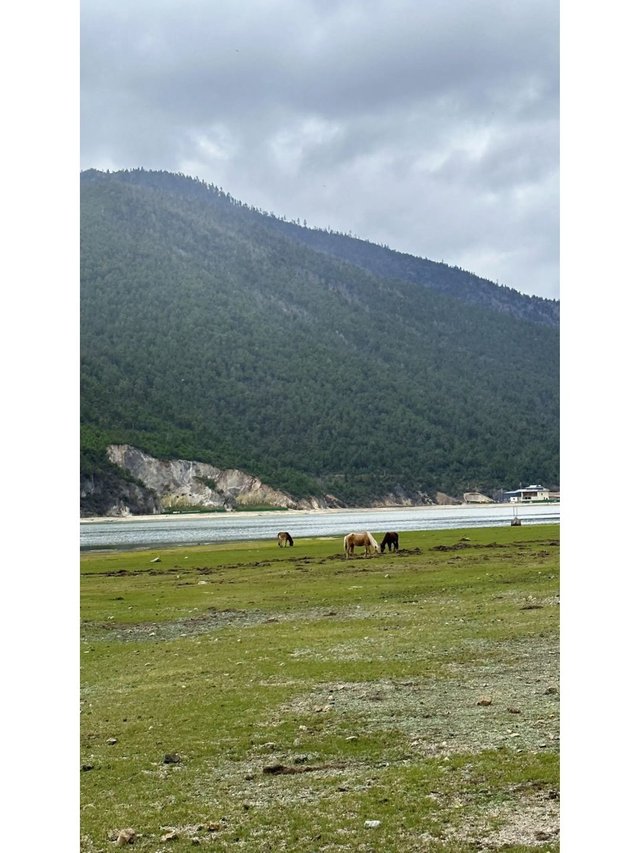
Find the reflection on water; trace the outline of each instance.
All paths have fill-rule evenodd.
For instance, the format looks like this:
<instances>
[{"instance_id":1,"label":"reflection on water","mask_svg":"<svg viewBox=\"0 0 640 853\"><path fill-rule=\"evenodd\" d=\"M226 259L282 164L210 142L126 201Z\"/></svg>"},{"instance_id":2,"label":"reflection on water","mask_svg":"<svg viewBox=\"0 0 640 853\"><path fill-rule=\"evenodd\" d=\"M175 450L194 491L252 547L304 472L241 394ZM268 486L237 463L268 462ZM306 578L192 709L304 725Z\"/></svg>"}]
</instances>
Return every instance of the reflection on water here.
<instances>
[{"instance_id":1,"label":"reflection on water","mask_svg":"<svg viewBox=\"0 0 640 853\"><path fill-rule=\"evenodd\" d=\"M166 516L153 518L99 521L82 521L80 527L80 550L141 548L162 546L217 543L242 540L275 539L278 531L287 530L293 538L328 536L343 536L352 530L369 529L375 534L387 530L402 531L500 526L509 524L514 515L513 505L498 504L481 506L392 508L301 512L297 511L215 514L204 516ZM555 504L519 505L516 512L524 525L560 522L560 504Z\"/></svg>"}]
</instances>

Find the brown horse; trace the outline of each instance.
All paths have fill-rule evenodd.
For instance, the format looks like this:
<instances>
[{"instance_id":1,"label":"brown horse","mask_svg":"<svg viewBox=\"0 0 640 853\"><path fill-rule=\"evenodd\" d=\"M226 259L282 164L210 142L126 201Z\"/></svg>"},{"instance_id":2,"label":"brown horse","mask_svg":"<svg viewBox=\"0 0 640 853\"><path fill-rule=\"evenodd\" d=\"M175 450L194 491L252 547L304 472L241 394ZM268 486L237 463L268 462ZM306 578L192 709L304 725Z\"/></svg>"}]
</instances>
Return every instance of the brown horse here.
<instances>
[{"instance_id":1,"label":"brown horse","mask_svg":"<svg viewBox=\"0 0 640 853\"><path fill-rule=\"evenodd\" d=\"M363 531L365 532L351 533L344 537L344 549L346 558L353 556L355 546L364 546L365 550L365 556L369 556L372 548L376 553L380 553L380 549L378 543L369 531Z\"/></svg>"},{"instance_id":2,"label":"brown horse","mask_svg":"<svg viewBox=\"0 0 640 853\"><path fill-rule=\"evenodd\" d=\"M399 538L397 532L386 532L383 539L381 543L381 553L384 553L385 547L387 545L390 553L393 550L398 551L399 547Z\"/></svg>"},{"instance_id":3,"label":"brown horse","mask_svg":"<svg viewBox=\"0 0 640 853\"><path fill-rule=\"evenodd\" d=\"M283 531L278 533L277 537L278 541L278 546L280 547L293 546L294 543L292 538L288 532Z\"/></svg>"}]
</instances>

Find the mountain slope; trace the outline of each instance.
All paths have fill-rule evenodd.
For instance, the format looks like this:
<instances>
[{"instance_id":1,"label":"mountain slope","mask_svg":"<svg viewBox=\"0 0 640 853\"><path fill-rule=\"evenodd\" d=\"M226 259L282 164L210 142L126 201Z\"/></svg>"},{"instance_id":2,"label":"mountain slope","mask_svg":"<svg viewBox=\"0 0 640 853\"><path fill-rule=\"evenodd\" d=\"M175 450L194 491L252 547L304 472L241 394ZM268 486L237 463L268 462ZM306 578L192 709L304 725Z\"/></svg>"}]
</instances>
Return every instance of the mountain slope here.
<instances>
[{"instance_id":1,"label":"mountain slope","mask_svg":"<svg viewBox=\"0 0 640 853\"><path fill-rule=\"evenodd\" d=\"M403 279L396 264L390 278L376 272L378 247L362 244L352 250L362 256L371 247L370 261L351 262L348 251L319 251L305 230L242 206L217 189L187 177L139 170L107 174L92 170L81 175L81 397L83 472L99 476L106 443L128 443L161 458L193 459L251 472L273 487L299 497L330 492L347 503L366 503L398 486L410 491L461 493L471 487L487 490L529 480L558 483L558 333L551 312L533 323L492 304L504 296L494 284L495 300L482 298L479 304L461 288L455 297L421 281ZM518 294L513 303L534 304Z\"/></svg>"},{"instance_id":2,"label":"mountain slope","mask_svg":"<svg viewBox=\"0 0 640 853\"><path fill-rule=\"evenodd\" d=\"M513 317L558 328L559 323L559 303L553 300L521 294L514 289L498 285L464 270L426 259L416 257L338 233L301 227L295 223L274 220L274 226L289 237L319 251L344 260L383 278L398 279L424 286L467 303L486 307L509 314Z\"/></svg>"}]
</instances>

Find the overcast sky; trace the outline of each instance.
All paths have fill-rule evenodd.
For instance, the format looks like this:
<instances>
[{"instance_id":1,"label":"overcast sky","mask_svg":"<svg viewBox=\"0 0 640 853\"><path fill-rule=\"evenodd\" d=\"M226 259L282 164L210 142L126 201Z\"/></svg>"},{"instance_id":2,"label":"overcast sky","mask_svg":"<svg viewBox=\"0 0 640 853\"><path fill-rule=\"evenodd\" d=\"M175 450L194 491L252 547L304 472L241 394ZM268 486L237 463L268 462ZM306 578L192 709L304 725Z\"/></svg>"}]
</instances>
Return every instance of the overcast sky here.
<instances>
[{"instance_id":1,"label":"overcast sky","mask_svg":"<svg viewBox=\"0 0 640 853\"><path fill-rule=\"evenodd\" d=\"M406 252L461 267L525 293L559 298L559 0L198 0L81 0L81 168L115 169L140 167L183 172L219 186L244 202L312 226L331 227Z\"/></svg>"}]
</instances>

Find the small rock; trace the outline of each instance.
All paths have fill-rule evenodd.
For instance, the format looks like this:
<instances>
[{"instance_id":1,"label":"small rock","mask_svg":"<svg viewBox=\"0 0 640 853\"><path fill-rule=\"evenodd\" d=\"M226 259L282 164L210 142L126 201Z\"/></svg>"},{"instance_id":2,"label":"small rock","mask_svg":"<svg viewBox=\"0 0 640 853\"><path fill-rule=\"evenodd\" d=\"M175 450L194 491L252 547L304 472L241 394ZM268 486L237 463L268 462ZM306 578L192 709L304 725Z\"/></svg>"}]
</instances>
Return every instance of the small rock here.
<instances>
[{"instance_id":1,"label":"small rock","mask_svg":"<svg viewBox=\"0 0 640 853\"><path fill-rule=\"evenodd\" d=\"M84 771L89 771L95 768L93 764L84 764L81 766L81 770Z\"/></svg>"},{"instance_id":2,"label":"small rock","mask_svg":"<svg viewBox=\"0 0 640 853\"><path fill-rule=\"evenodd\" d=\"M157 557L150 560L151 563L156 563L161 562L161 559L158 557Z\"/></svg>"},{"instance_id":3,"label":"small rock","mask_svg":"<svg viewBox=\"0 0 640 853\"><path fill-rule=\"evenodd\" d=\"M367 828L376 828L380 826L381 822L380 820L366 820L363 825Z\"/></svg>"},{"instance_id":4,"label":"small rock","mask_svg":"<svg viewBox=\"0 0 640 853\"><path fill-rule=\"evenodd\" d=\"M507 710L510 713L515 714L519 714L521 713L520 709L519 709L512 707L508 707Z\"/></svg>"},{"instance_id":5,"label":"small rock","mask_svg":"<svg viewBox=\"0 0 640 853\"><path fill-rule=\"evenodd\" d=\"M136 834L134 830L130 828L120 830L116 839L116 846L123 846L127 844L133 844Z\"/></svg>"},{"instance_id":6,"label":"small rock","mask_svg":"<svg viewBox=\"0 0 640 853\"><path fill-rule=\"evenodd\" d=\"M177 764L181 762L181 757L177 754L165 754L163 760L163 764Z\"/></svg>"},{"instance_id":7,"label":"small rock","mask_svg":"<svg viewBox=\"0 0 640 853\"><path fill-rule=\"evenodd\" d=\"M479 706L490 706L492 703L492 699L489 697L481 697L476 704Z\"/></svg>"},{"instance_id":8,"label":"small rock","mask_svg":"<svg viewBox=\"0 0 640 853\"><path fill-rule=\"evenodd\" d=\"M171 829L161 837L161 841L166 842L166 841L175 840L179 838L179 833L175 829Z\"/></svg>"},{"instance_id":9,"label":"small rock","mask_svg":"<svg viewBox=\"0 0 640 853\"><path fill-rule=\"evenodd\" d=\"M105 742L110 745L114 745L119 742L118 741L117 738L114 737L110 738Z\"/></svg>"}]
</instances>

